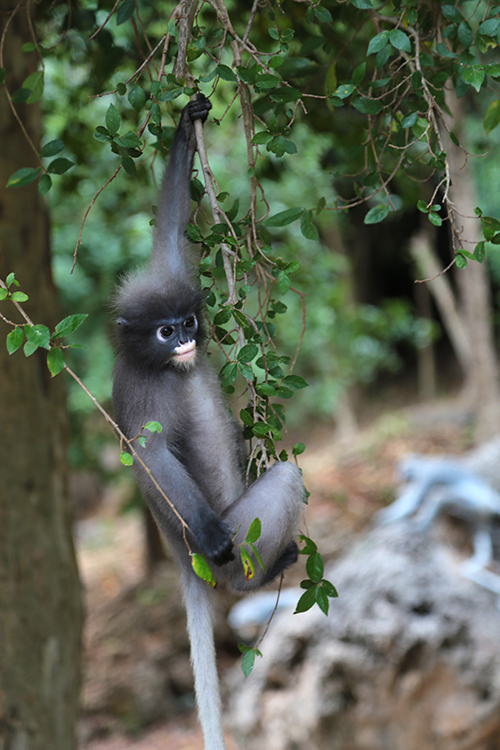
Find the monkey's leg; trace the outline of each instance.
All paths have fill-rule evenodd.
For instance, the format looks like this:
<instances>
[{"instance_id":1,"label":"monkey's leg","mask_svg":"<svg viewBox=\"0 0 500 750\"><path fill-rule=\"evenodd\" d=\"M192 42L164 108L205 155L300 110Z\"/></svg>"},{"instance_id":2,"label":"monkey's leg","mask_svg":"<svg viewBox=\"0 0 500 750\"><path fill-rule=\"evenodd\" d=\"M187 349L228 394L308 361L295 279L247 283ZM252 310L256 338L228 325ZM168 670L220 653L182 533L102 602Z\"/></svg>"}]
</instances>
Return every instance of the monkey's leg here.
<instances>
[{"instance_id":1,"label":"monkey's leg","mask_svg":"<svg viewBox=\"0 0 500 750\"><path fill-rule=\"evenodd\" d=\"M250 581L246 581L238 551L235 551L236 560L220 568L220 574L229 578L232 586L240 591L251 590L267 583L285 568L295 562L297 555L295 539L304 505L305 491L300 471L290 463L278 462L268 470L236 501L229 507L223 517L233 530L238 530L234 542L238 544L244 542L250 525L256 517L260 519L262 528L261 535L255 544L266 570L264 572L255 560L255 575Z\"/></svg>"},{"instance_id":2,"label":"monkey's leg","mask_svg":"<svg viewBox=\"0 0 500 750\"><path fill-rule=\"evenodd\" d=\"M209 586L184 565L182 567L182 582L191 652L191 660L194 676L196 697L199 720L203 730L205 750L226 750L222 726L222 718L213 631L212 611L209 597L210 593Z\"/></svg>"}]
</instances>

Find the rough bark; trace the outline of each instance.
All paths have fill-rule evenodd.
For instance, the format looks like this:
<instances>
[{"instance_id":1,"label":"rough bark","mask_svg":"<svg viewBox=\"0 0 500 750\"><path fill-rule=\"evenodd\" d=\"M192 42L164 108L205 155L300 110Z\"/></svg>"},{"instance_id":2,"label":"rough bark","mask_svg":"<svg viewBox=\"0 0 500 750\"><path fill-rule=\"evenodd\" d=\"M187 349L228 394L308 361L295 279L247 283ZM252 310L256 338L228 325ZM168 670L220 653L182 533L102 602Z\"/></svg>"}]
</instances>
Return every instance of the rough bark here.
<instances>
[{"instance_id":1,"label":"rough bark","mask_svg":"<svg viewBox=\"0 0 500 750\"><path fill-rule=\"evenodd\" d=\"M70 750L76 746L74 734L79 692L82 612L79 582L71 533L66 462L67 428L63 375L51 379L41 350L27 359L20 350L9 357L4 343L9 327L0 320L0 749L5 750ZM21 167L36 166L36 161L1 89L0 105L0 278L14 270L30 300L25 309L34 320L52 326L57 322L56 295L51 277L47 210L36 186L5 189L8 177ZM37 68L36 55L22 53L21 45L31 40L26 7L21 4L5 36L4 63L8 65L7 83L12 92ZM16 105L32 141L40 143L40 109L35 105ZM0 0L0 34L10 18L13 5ZM2 301L0 310L11 320L20 320L12 303Z\"/></svg>"}]
</instances>

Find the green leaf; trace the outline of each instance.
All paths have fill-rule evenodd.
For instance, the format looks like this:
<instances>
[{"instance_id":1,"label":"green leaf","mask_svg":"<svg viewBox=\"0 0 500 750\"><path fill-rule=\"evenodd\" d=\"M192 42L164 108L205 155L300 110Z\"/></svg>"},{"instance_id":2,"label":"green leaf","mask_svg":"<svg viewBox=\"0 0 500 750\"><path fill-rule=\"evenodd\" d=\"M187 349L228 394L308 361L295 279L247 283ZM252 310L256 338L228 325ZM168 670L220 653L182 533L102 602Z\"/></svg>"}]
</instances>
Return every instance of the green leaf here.
<instances>
[{"instance_id":1,"label":"green leaf","mask_svg":"<svg viewBox=\"0 0 500 750\"><path fill-rule=\"evenodd\" d=\"M37 102L43 97L44 87L44 74L42 70L29 75L24 82L22 88L30 90L30 94L26 101L27 104L31 104Z\"/></svg>"},{"instance_id":2,"label":"green leaf","mask_svg":"<svg viewBox=\"0 0 500 750\"><path fill-rule=\"evenodd\" d=\"M27 338L30 343L42 348L49 349L50 345L50 330L44 325L38 324L33 326L25 325L24 330Z\"/></svg>"},{"instance_id":3,"label":"green leaf","mask_svg":"<svg viewBox=\"0 0 500 750\"><path fill-rule=\"evenodd\" d=\"M333 19L330 11L323 7L317 6L314 10L315 15L318 22L323 23L332 23Z\"/></svg>"},{"instance_id":4,"label":"green leaf","mask_svg":"<svg viewBox=\"0 0 500 750\"><path fill-rule=\"evenodd\" d=\"M253 544L260 538L261 534L261 522L259 518L255 518L252 522L248 530L247 535L245 539L245 543L249 544Z\"/></svg>"},{"instance_id":5,"label":"green leaf","mask_svg":"<svg viewBox=\"0 0 500 750\"><path fill-rule=\"evenodd\" d=\"M409 114L402 118L401 123L402 128L404 129L412 127L416 124L418 118L418 114L417 112L413 112Z\"/></svg>"},{"instance_id":6,"label":"green leaf","mask_svg":"<svg viewBox=\"0 0 500 750\"><path fill-rule=\"evenodd\" d=\"M240 547L240 552L242 565L244 570L245 578L247 582L253 579L255 574L255 566L248 553L243 547Z\"/></svg>"},{"instance_id":7,"label":"green leaf","mask_svg":"<svg viewBox=\"0 0 500 750\"><path fill-rule=\"evenodd\" d=\"M295 609L294 614L302 613L312 608L316 602L316 595L317 585L313 585L300 597Z\"/></svg>"},{"instance_id":8,"label":"green leaf","mask_svg":"<svg viewBox=\"0 0 500 750\"><path fill-rule=\"evenodd\" d=\"M233 82L237 82L237 77L233 70L226 65L220 63L215 70L216 74L223 80Z\"/></svg>"},{"instance_id":9,"label":"green leaf","mask_svg":"<svg viewBox=\"0 0 500 750\"><path fill-rule=\"evenodd\" d=\"M500 124L500 99L499 99L492 102L488 108L485 115L483 123L485 131L488 134Z\"/></svg>"},{"instance_id":10,"label":"green leaf","mask_svg":"<svg viewBox=\"0 0 500 750\"><path fill-rule=\"evenodd\" d=\"M229 385L233 383L237 376L238 370L237 364L230 362L225 365L222 369L220 374L221 380L224 386Z\"/></svg>"},{"instance_id":11,"label":"green leaf","mask_svg":"<svg viewBox=\"0 0 500 750\"><path fill-rule=\"evenodd\" d=\"M329 607L329 603L327 595L322 586L318 586L316 589L316 602L325 615L328 615Z\"/></svg>"},{"instance_id":12,"label":"green leaf","mask_svg":"<svg viewBox=\"0 0 500 750\"><path fill-rule=\"evenodd\" d=\"M193 569L196 575L203 580L213 587L217 584L214 578L213 573L209 565L203 556L194 552L191 556L191 561Z\"/></svg>"},{"instance_id":13,"label":"green leaf","mask_svg":"<svg viewBox=\"0 0 500 750\"><path fill-rule=\"evenodd\" d=\"M372 10L373 8L372 0L350 0L351 4L355 7L361 10Z\"/></svg>"},{"instance_id":14,"label":"green leaf","mask_svg":"<svg viewBox=\"0 0 500 750\"><path fill-rule=\"evenodd\" d=\"M476 246L474 251L474 255L477 261L481 263L482 263L484 259L486 254L485 247L485 242L481 240Z\"/></svg>"},{"instance_id":15,"label":"green leaf","mask_svg":"<svg viewBox=\"0 0 500 750\"><path fill-rule=\"evenodd\" d=\"M466 267L468 262L464 255L463 255L459 252L458 252L455 257L456 263L456 267L460 269L462 269Z\"/></svg>"},{"instance_id":16,"label":"green leaf","mask_svg":"<svg viewBox=\"0 0 500 750\"><path fill-rule=\"evenodd\" d=\"M133 456L127 452L126 451L122 451L119 455L120 462L125 466L132 466L133 462Z\"/></svg>"},{"instance_id":17,"label":"green leaf","mask_svg":"<svg viewBox=\"0 0 500 750\"><path fill-rule=\"evenodd\" d=\"M106 127L111 136L115 136L118 134L121 123L121 118L120 114L117 109L113 104L110 104L106 114L105 121Z\"/></svg>"},{"instance_id":18,"label":"green leaf","mask_svg":"<svg viewBox=\"0 0 500 750\"><path fill-rule=\"evenodd\" d=\"M304 388L308 386L307 382L301 376L293 375L287 375L283 380L283 384L295 390L299 390Z\"/></svg>"},{"instance_id":19,"label":"green leaf","mask_svg":"<svg viewBox=\"0 0 500 750\"><path fill-rule=\"evenodd\" d=\"M311 580L315 583L319 583L322 579L324 574L324 565L322 557L320 553L314 553L308 557L306 564L306 570L307 574Z\"/></svg>"},{"instance_id":20,"label":"green leaf","mask_svg":"<svg viewBox=\"0 0 500 750\"><path fill-rule=\"evenodd\" d=\"M144 105L146 101L146 94L144 90L138 85L134 85L131 89L128 94L128 100L131 105L136 111L140 111Z\"/></svg>"},{"instance_id":21,"label":"green leaf","mask_svg":"<svg viewBox=\"0 0 500 750\"><path fill-rule=\"evenodd\" d=\"M43 174L40 178L38 183L38 187L40 195L44 195L51 189L52 185L52 180L48 174Z\"/></svg>"},{"instance_id":22,"label":"green leaf","mask_svg":"<svg viewBox=\"0 0 500 750\"><path fill-rule=\"evenodd\" d=\"M304 542L306 546L301 550L300 549L300 554L307 555L317 552L318 549L316 543L310 538L300 533L299 538L299 542Z\"/></svg>"},{"instance_id":23,"label":"green leaf","mask_svg":"<svg viewBox=\"0 0 500 750\"><path fill-rule=\"evenodd\" d=\"M246 380L253 381L254 379L254 374L251 366L242 362L238 362L238 369L241 374Z\"/></svg>"},{"instance_id":24,"label":"green leaf","mask_svg":"<svg viewBox=\"0 0 500 750\"><path fill-rule=\"evenodd\" d=\"M383 108L383 104L380 100L370 99L363 97L359 97L354 99L352 103L354 108L363 114L377 114L381 112Z\"/></svg>"},{"instance_id":25,"label":"green leaf","mask_svg":"<svg viewBox=\"0 0 500 750\"><path fill-rule=\"evenodd\" d=\"M123 148L130 149L140 149L142 145L141 141L137 134L131 131L130 131L124 135L116 137L115 141L117 145Z\"/></svg>"},{"instance_id":26,"label":"green leaf","mask_svg":"<svg viewBox=\"0 0 500 750\"><path fill-rule=\"evenodd\" d=\"M264 571L266 570L261 557L258 551L253 543L249 543L249 545L259 565Z\"/></svg>"},{"instance_id":27,"label":"green leaf","mask_svg":"<svg viewBox=\"0 0 500 750\"><path fill-rule=\"evenodd\" d=\"M338 598L338 593L334 585L329 581L325 579L321 581L321 586L327 595L328 596L332 598Z\"/></svg>"},{"instance_id":28,"label":"green leaf","mask_svg":"<svg viewBox=\"0 0 500 750\"><path fill-rule=\"evenodd\" d=\"M120 25L124 23L131 18L134 12L135 8L135 4L134 0L124 0L124 2L120 5L116 14L116 24Z\"/></svg>"},{"instance_id":29,"label":"green leaf","mask_svg":"<svg viewBox=\"0 0 500 750\"><path fill-rule=\"evenodd\" d=\"M380 222L385 219L389 212L389 206L385 204L378 204L378 205L370 209L366 215L364 219L364 224L375 224Z\"/></svg>"},{"instance_id":30,"label":"green leaf","mask_svg":"<svg viewBox=\"0 0 500 750\"><path fill-rule=\"evenodd\" d=\"M53 336L55 338L60 338L68 335L74 332L84 321L88 316L88 314L74 314L65 318L56 325Z\"/></svg>"},{"instance_id":31,"label":"green leaf","mask_svg":"<svg viewBox=\"0 0 500 750\"><path fill-rule=\"evenodd\" d=\"M54 160L48 165L47 172L60 175L67 171L71 168L75 166L75 163L63 157Z\"/></svg>"},{"instance_id":32,"label":"green leaf","mask_svg":"<svg viewBox=\"0 0 500 750\"><path fill-rule=\"evenodd\" d=\"M136 176L136 167L134 162L132 158L126 154L122 153L121 158L121 163L126 173L132 176Z\"/></svg>"},{"instance_id":33,"label":"green leaf","mask_svg":"<svg viewBox=\"0 0 500 750\"><path fill-rule=\"evenodd\" d=\"M38 347L35 343L28 341L26 341L24 345L23 349L25 356L26 357L30 357L38 348Z\"/></svg>"},{"instance_id":34,"label":"green leaf","mask_svg":"<svg viewBox=\"0 0 500 750\"><path fill-rule=\"evenodd\" d=\"M6 344L7 350L10 355L17 351L23 343L24 339L24 332L23 328L19 326L15 328L7 335L6 340Z\"/></svg>"},{"instance_id":35,"label":"green leaf","mask_svg":"<svg viewBox=\"0 0 500 750\"><path fill-rule=\"evenodd\" d=\"M296 101L301 98L302 94L299 90L293 87L288 86L284 86L276 89L270 94L270 100L277 102L289 102Z\"/></svg>"},{"instance_id":36,"label":"green leaf","mask_svg":"<svg viewBox=\"0 0 500 750\"><path fill-rule=\"evenodd\" d=\"M227 305L222 307L218 313L214 317L214 323L217 325L222 325L230 320L231 316L231 308Z\"/></svg>"},{"instance_id":37,"label":"green leaf","mask_svg":"<svg viewBox=\"0 0 500 750\"><path fill-rule=\"evenodd\" d=\"M460 143L458 138L454 132L450 131L449 134L451 140L458 148L460 145Z\"/></svg>"},{"instance_id":38,"label":"green leaf","mask_svg":"<svg viewBox=\"0 0 500 750\"><path fill-rule=\"evenodd\" d=\"M305 445L302 443L297 443L297 444L293 446L292 452L294 456L297 456L302 454L305 450Z\"/></svg>"},{"instance_id":39,"label":"green leaf","mask_svg":"<svg viewBox=\"0 0 500 750\"><path fill-rule=\"evenodd\" d=\"M455 23L461 23L463 17L460 11L455 6L451 5L442 5L441 10L446 19Z\"/></svg>"},{"instance_id":40,"label":"green leaf","mask_svg":"<svg viewBox=\"0 0 500 750\"><path fill-rule=\"evenodd\" d=\"M42 148L40 154L43 157L48 157L53 156L57 154L64 149L65 145L63 141L59 139L55 139L45 144Z\"/></svg>"},{"instance_id":41,"label":"green leaf","mask_svg":"<svg viewBox=\"0 0 500 750\"><path fill-rule=\"evenodd\" d=\"M243 654L242 661L242 671L246 679L250 675L254 667L255 661L255 657L258 656L262 657L262 653L258 649L254 648L251 648ZM240 644L237 645L240 646Z\"/></svg>"},{"instance_id":42,"label":"green leaf","mask_svg":"<svg viewBox=\"0 0 500 750\"><path fill-rule=\"evenodd\" d=\"M344 99L351 95L355 90L355 86L352 84L343 84L338 86L333 95L341 99Z\"/></svg>"},{"instance_id":43,"label":"green leaf","mask_svg":"<svg viewBox=\"0 0 500 750\"><path fill-rule=\"evenodd\" d=\"M367 55L370 55L378 52L384 48L387 44L389 40L389 31L382 31L370 40L370 42L368 46Z\"/></svg>"},{"instance_id":44,"label":"green leaf","mask_svg":"<svg viewBox=\"0 0 500 750\"><path fill-rule=\"evenodd\" d=\"M429 211L429 209L426 202L422 200L418 200L417 205L418 210L424 213L428 213Z\"/></svg>"},{"instance_id":45,"label":"green leaf","mask_svg":"<svg viewBox=\"0 0 500 750\"><path fill-rule=\"evenodd\" d=\"M186 229L186 233L188 237L191 241L195 243L199 243L203 241L203 236L200 230L195 224L189 223Z\"/></svg>"},{"instance_id":46,"label":"green leaf","mask_svg":"<svg viewBox=\"0 0 500 750\"><path fill-rule=\"evenodd\" d=\"M318 231L316 227L312 221L312 211L308 210L303 213L301 218L300 225L301 232L304 237L309 240L318 241L319 237Z\"/></svg>"},{"instance_id":47,"label":"green leaf","mask_svg":"<svg viewBox=\"0 0 500 750\"><path fill-rule=\"evenodd\" d=\"M267 131L258 131L252 139L251 143L258 145L263 145L267 143L275 136Z\"/></svg>"},{"instance_id":48,"label":"green leaf","mask_svg":"<svg viewBox=\"0 0 500 750\"><path fill-rule=\"evenodd\" d=\"M465 68L462 73L463 80L471 85L479 92L480 89L485 77L485 72L483 66L477 66Z\"/></svg>"},{"instance_id":49,"label":"green leaf","mask_svg":"<svg viewBox=\"0 0 500 750\"><path fill-rule=\"evenodd\" d=\"M47 357L47 366L53 378L64 369L65 362L62 350L58 347L54 347L49 350Z\"/></svg>"},{"instance_id":50,"label":"green leaf","mask_svg":"<svg viewBox=\"0 0 500 750\"><path fill-rule=\"evenodd\" d=\"M363 62L354 69L352 76L352 81L355 86L359 86L363 80L366 72L366 64L367 63Z\"/></svg>"},{"instance_id":51,"label":"green leaf","mask_svg":"<svg viewBox=\"0 0 500 750\"><path fill-rule=\"evenodd\" d=\"M14 284L19 287L19 282L16 280L14 271L12 272L7 275L7 277L5 281L7 288L10 288L11 285Z\"/></svg>"},{"instance_id":52,"label":"green leaf","mask_svg":"<svg viewBox=\"0 0 500 750\"><path fill-rule=\"evenodd\" d=\"M500 29L500 18L490 18L479 25L478 32L483 35L492 37L497 35L497 34Z\"/></svg>"},{"instance_id":53,"label":"green leaf","mask_svg":"<svg viewBox=\"0 0 500 750\"><path fill-rule=\"evenodd\" d=\"M144 429L146 429L153 433L160 433L164 430L162 426L159 422L155 421L149 421L144 425Z\"/></svg>"},{"instance_id":54,"label":"green leaf","mask_svg":"<svg viewBox=\"0 0 500 750\"><path fill-rule=\"evenodd\" d=\"M258 422L253 426L252 431L255 436L259 438L263 438L267 436L271 430L271 426L264 422Z\"/></svg>"},{"instance_id":55,"label":"green leaf","mask_svg":"<svg viewBox=\"0 0 500 750\"><path fill-rule=\"evenodd\" d=\"M37 179L41 171L40 167L36 168L22 168L15 172L9 179L7 183L6 187L22 187L27 185L31 183Z\"/></svg>"},{"instance_id":56,"label":"green leaf","mask_svg":"<svg viewBox=\"0 0 500 750\"><path fill-rule=\"evenodd\" d=\"M284 63L285 57L282 55L274 55L273 57L269 58L268 65L271 69L275 69L279 67ZM239 67L238 70L239 72Z\"/></svg>"},{"instance_id":57,"label":"green leaf","mask_svg":"<svg viewBox=\"0 0 500 750\"><path fill-rule=\"evenodd\" d=\"M429 211L428 217L429 221L435 226L442 226L443 221L441 217L436 213L431 211L430 213Z\"/></svg>"},{"instance_id":58,"label":"green leaf","mask_svg":"<svg viewBox=\"0 0 500 750\"><path fill-rule=\"evenodd\" d=\"M11 99L12 97L12 102L17 103L22 103L26 102L29 97L30 97L32 93L30 89L20 88L12 94Z\"/></svg>"},{"instance_id":59,"label":"green leaf","mask_svg":"<svg viewBox=\"0 0 500 750\"><path fill-rule=\"evenodd\" d=\"M278 274L277 279L277 283L279 291L283 294L287 293L291 286L291 280L288 273L282 270Z\"/></svg>"},{"instance_id":60,"label":"green leaf","mask_svg":"<svg viewBox=\"0 0 500 750\"><path fill-rule=\"evenodd\" d=\"M239 415L242 422L247 426L248 426L252 427L254 423L254 419L252 415L246 410L248 409L241 409Z\"/></svg>"},{"instance_id":61,"label":"green leaf","mask_svg":"<svg viewBox=\"0 0 500 750\"><path fill-rule=\"evenodd\" d=\"M267 383L261 383L256 386L256 391L260 396L265 397L271 397L277 394L276 388L272 385ZM267 434L268 430L264 433Z\"/></svg>"},{"instance_id":62,"label":"green leaf","mask_svg":"<svg viewBox=\"0 0 500 750\"><path fill-rule=\"evenodd\" d=\"M265 225L271 227L280 227L285 226L291 223L301 217L305 210L306 209L298 207L296 208L291 208L274 215L270 217L265 221Z\"/></svg>"},{"instance_id":63,"label":"green leaf","mask_svg":"<svg viewBox=\"0 0 500 750\"><path fill-rule=\"evenodd\" d=\"M392 54L393 49L392 45L387 44L386 47L381 50L376 54L375 61L375 65L377 69L381 69L385 65Z\"/></svg>"},{"instance_id":64,"label":"green leaf","mask_svg":"<svg viewBox=\"0 0 500 750\"><path fill-rule=\"evenodd\" d=\"M389 32L389 42L397 49L408 53L411 52L411 45L410 40L404 32L399 29L394 29Z\"/></svg>"},{"instance_id":65,"label":"green leaf","mask_svg":"<svg viewBox=\"0 0 500 750\"><path fill-rule=\"evenodd\" d=\"M486 241L490 241L499 230L500 232L500 221L499 221L493 217L487 216L481 216L481 220L483 227L483 233Z\"/></svg>"},{"instance_id":66,"label":"green leaf","mask_svg":"<svg viewBox=\"0 0 500 750\"><path fill-rule=\"evenodd\" d=\"M237 361L246 363L252 361L257 355L259 350L257 346L253 344L247 344L240 349L237 356Z\"/></svg>"},{"instance_id":67,"label":"green leaf","mask_svg":"<svg viewBox=\"0 0 500 750\"><path fill-rule=\"evenodd\" d=\"M473 37L472 29L468 23L464 21L459 25L458 30L458 38L462 45L467 48L471 45Z\"/></svg>"},{"instance_id":68,"label":"green leaf","mask_svg":"<svg viewBox=\"0 0 500 750\"><path fill-rule=\"evenodd\" d=\"M489 64L485 66L485 70L486 74L491 76L495 78L500 77L500 63L492 63L494 64Z\"/></svg>"},{"instance_id":69,"label":"green leaf","mask_svg":"<svg viewBox=\"0 0 500 750\"><path fill-rule=\"evenodd\" d=\"M11 300L19 303L23 303L27 301L29 299L27 294L23 292L19 291L18 291L11 293L10 298Z\"/></svg>"},{"instance_id":70,"label":"green leaf","mask_svg":"<svg viewBox=\"0 0 500 750\"><path fill-rule=\"evenodd\" d=\"M255 87L260 90L267 91L277 87L281 83L281 79L276 76L269 74L260 74L255 81Z\"/></svg>"}]
</instances>

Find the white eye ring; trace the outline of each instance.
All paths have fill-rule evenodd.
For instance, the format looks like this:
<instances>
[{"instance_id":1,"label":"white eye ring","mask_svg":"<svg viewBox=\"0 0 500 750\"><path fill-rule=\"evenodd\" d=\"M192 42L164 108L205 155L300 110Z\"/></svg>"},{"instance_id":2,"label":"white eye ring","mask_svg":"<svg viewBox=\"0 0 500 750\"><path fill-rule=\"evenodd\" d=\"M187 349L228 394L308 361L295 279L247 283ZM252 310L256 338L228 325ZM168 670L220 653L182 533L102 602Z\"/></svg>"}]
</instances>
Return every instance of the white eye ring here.
<instances>
[{"instance_id":1,"label":"white eye ring","mask_svg":"<svg viewBox=\"0 0 500 750\"><path fill-rule=\"evenodd\" d=\"M164 325L158 328L156 334L157 338L160 342L164 342L171 338L175 331L174 326Z\"/></svg>"}]
</instances>

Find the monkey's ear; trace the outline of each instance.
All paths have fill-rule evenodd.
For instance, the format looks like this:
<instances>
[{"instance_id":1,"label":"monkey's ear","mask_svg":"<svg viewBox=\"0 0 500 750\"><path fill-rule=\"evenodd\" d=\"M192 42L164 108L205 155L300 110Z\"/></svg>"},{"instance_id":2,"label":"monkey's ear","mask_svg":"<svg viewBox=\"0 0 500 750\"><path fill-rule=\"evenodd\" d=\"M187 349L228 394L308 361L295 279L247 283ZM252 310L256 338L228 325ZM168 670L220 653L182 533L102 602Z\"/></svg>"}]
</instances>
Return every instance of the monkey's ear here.
<instances>
[{"instance_id":1,"label":"monkey's ear","mask_svg":"<svg viewBox=\"0 0 500 750\"><path fill-rule=\"evenodd\" d=\"M128 326L129 324L128 320L123 317L119 317L116 322L118 326Z\"/></svg>"}]
</instances>

